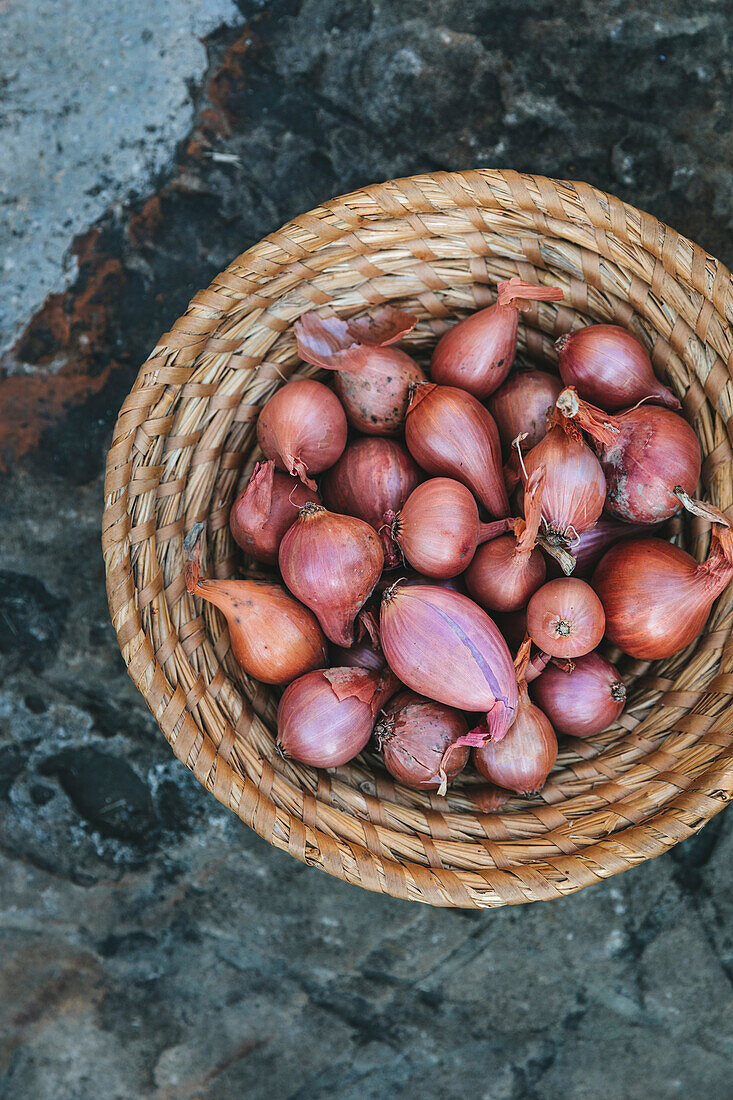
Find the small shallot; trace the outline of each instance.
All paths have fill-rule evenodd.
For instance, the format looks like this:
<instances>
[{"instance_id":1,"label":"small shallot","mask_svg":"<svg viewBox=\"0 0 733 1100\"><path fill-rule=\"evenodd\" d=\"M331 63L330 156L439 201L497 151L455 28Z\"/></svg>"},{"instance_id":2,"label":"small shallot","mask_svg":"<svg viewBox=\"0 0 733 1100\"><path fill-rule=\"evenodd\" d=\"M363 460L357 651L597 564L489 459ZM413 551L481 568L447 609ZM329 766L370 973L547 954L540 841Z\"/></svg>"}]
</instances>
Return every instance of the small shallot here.
<instances>
[{"instance_id":1,"label":"small shallot","mask_svg":"<svg viewBox=\"0 0 733 1100\"><path fill-rule=\"evenodd\" d=\"M315 671L300 677L288 686L280 701L277 717L278 728L277 743L285 755L304 764L324 768L340 766L357 756L369 742L379 711L400 686L389 670L376 671L359 668L341 667Z\"/></svg>"},{"instance_id":2,"label":"small shallot","mask_svg":"<svg viewBox=\"0 0 733 1100\"><path fill-rule=\"evenodd\" d=\"M471 600L456 592L433 585L395 585L384 593L381 610L381 643L389 665L402 682L416 692L462 710L486 713L487 736L499 741L504 736L515 715L517 695L516 676L509 651L500 632L489 616Z\"/></svg>"},{"instance_id":3,"label":"small shallot","mask_svg":"<svg viewBox=\"0 0 733 1100\"><path fill-rule=\"evenodd\" d=\"M271 460L264 463L257 463L247 486L235 500L230 513L230 530L237 544L250 556L263 563L276 565L278 560L278 550L281 539L297 517L299 508L307 502L319 503L318 494L303 484L299 479L275 470L275 463Z\"/></svg>"},{"instance_id":4,"label":"small shallot","mask_svg":"<svg viewBox=\"0 0 733 1100\"><path fill-rule=\"evenodd\" d=\"M432 378L436 383L458 387L483 400L495 391L507 376L516 355L519 311L528 308L529 301L558 301L563 299L563 291L555 287L546 287L524 282L515 277L498 284L498 296L496 304L476 312L457 324L441 337L433 353L430 370Z\"/></svg>"},{"instance_id":5,"label":"small shallot","mask_svg":"<svg viewBox=\"0 0 733 1100\"><path fill-rule=\"evenodd\" d=\"M542 440L546 433L547 416L564 386L557 376L537 369L519 368L511 373L491 397L487 405L495 420L503 447L508 452L514 440L519 436L523 436L523 447L528 451Z\"/></svg>"},{"instance_id":6,"label":"small shallot","mask_svg":"<svg viewBox=\"0 0 733 1100\"><path fill-rule=\"evenodd\" d=\"M599 644L603 636L605 624L604 610L601 601L587 582L571 577L563 577L546 583L531 598L527 607L527 632L539 648L554 657L574 658L589 652Z\"/></svg>"},{"instance_id":7,"label":"small shallot","mask_svg":"<svg viewBox=\"0 0 733 1100\"><path fill-rule=\"evenodd\" d=\"M315 616L279 585L255 580L209 580L200 578L199 539L203 525L195 525L184 544L187 558L185 579L188 592L199 596L219 609L227 620L232 650L236 659L246 673L264 684L284 684L309 671L324 666L327 654L326 642Z\"/></svg>"},{"instance_id":8,"label":"small shallot","mask_svg":"<svg viewBox=\"0 0 733 1100\"><path fill-rule=\"evenodd\" d=\"M436 790L445 795L445 788L464 768L469 756L469 748L458 747L446 757L447 750L461 737L466 735L468 727L465 717L457 710L410 691L402 691L389 702L374 732L383 754L385 766L392 776L404 785L417 790Z\"/></svg>"},{"instance_id":9,"label":"small shallot","mask_svg":"<svg viewBox=\"0 0 733 1100\"><path fill-rule=\"evenodd\" d=\"M545 560L536 542L541 520L543 487L545 478L545 466L539 466L530 476L524 495L525 520L513 520L514 533L499 536L479 547L466 572L465 578L468 592L481 606L490 611L511 612L524 607L532 594L543 584L546 574Z\"/></svg>"},{"instance_id":10,"label":"small shallot","mask_svg":"<svg viewBox=\"0 0 733 1100\"><path fill-rule=\"evenodd\" d=\"M519 690L516 717L505 738L498 743L490 742L474 750L474 762L478 771L492 783L526 797L536 796L542 788L556 760L558 748L556 734L548 717L529 698L526 679L526 671L531 643L527 640L520 649L515 662Z\"/></svg>"},{"instance_id":11,"label":"small shallot","mask_svg":"<svg viewBox=\"0 0 733 1100\"><path fill-rule=\"evenodd\" d=\"M273 459L278 466L299 478L312 489L317 489L310 476L328 469L339 458L346 444L347 424L343 407L331 389L312 379L301 379L286 383L267 402L260 413L257 425L257 437L261 448L267 458Z\"/></svg>"},{"instance_id":12,"label":"small shallot","mask_svg":"<svg viewBox=\"0 0 733 1100\"><path fill-rule=\"evenodd\" d=\"M681 504L673 492L678 484L688 493L694 492L701 472L701 451L695 432L683 418L667 409L645 404L614 415L609 415L580 398L571 386L559 395L557 406L566 417L570 417L592 437L605 475L608 489L606 508L616 518L632 523L655 524L668 519L679 510Z\"/></svg>"},{"instance_id":13,"label":"small shallot","mask_svg":"<svg viewBox=\"0 0 733 1100\"><path fill-rule=\"evenodd\" d=\"M324 369L335 371L334 386L344 406L348 420L356 429L370 435L397 435L402 430L411 384L425 379L424 372L410 356L391 345L412 330L417 320L413 315L385 306L366 317L345 321L335 316L321 317L312 312L305 313L295 325L299 354L305 360Z\"/></svg>"},{"instance_id":14,"label":"small shallot","mask_svg":"<svg viewBox=\"0 0 733 1100\"><path fill-rule=\"evenodd\" d=\"M493 417L475 397L459 388L423 383L413 387L405 424L406 443L411 454L420 467L431 474L454 478L466 485L491 516L502 518L509 514L509 505L502 472L500 440Z\"/></svg>"},{"instance_id":15,"label":"small shallot","mask_svg":"<svg viewBox=\"0 0 733 1100\"><path fill-rule=\"evenodd\" d=\"M334 514L318 504L306 504L300 510L298 517L282 539L279 552L280 571L291 592L315 613L328 639L337 645L350 646L353 640L355 619L377 583L383 566L383 554L378 535L370 525L355 517Z\"/></svg>"},{"instance_id":16,"label":"small shallot","mask_svg":"<svg viewBox=\"0 0 733 1100\"><path fill-rule=\"evenodd\" d=\"M604 556L593 575L592 583L605 609L607 639L630 656L640 659L656 660L672 656L693 642L703 629L715 600L725 589L733 577L733 533L728 519L715 507L692 500L679 487L677 493L688 509L713 523L711 548L707 560L701 564L680 547L657 538L646 538L624 541L612 547Z\"/></svg>"},{"instance_id":17,"label":"small shallot","mask_svg":"<svg viewBox=\"0 0 733 1100\"><path fill-rule=\"evenodd\" d=\"M409 563L429 578L446 579L460 574L473 558L477 545L505 530L511 521L498 520L488 524L480 523L477 505L469 489L460 482L449 478L431 478L414 489L401 511L391 522L391 537Z\"/></svg>"},{"instance_id":18,"label":"small shallot","mask_svg":"<svg viewBox=\"0 0 733 1100\"><path fill-rule=\"evenodd\" d=\"M401 509L410 494L421 481L422 475L405 447L396 441L379 437L358 438L348 444L339 460L322 478L321 489L324 503L331 511L358 517L368 523L378 532L383 532L387 565L391 567L397 565L399 560L390 541L387 529L393 515Z\"/></svg>"},{"instance_id":19,"label":"small shallot","mask_svg":"<svg viewBox=\"0 0 733 1100\"><path fill-rule=\"evenodd\" d=\"M645 399L650 399L673 410L680 410L680 401L655 376L649 355L636 337L620 326L608 324L594 324L560 337L555 345L559 355L559 370L565 386L574 386L582 398L599 406L608 412L616 412L630 407Z\"/></svg>"},{"instance_id":20,"label":"small shallot","mask_svg":"<svg viewBox=\"0 0 733 1100\"><path fill-rule=\"evenodd\" d=\"M550 720L557 733L583 738L593 736L605 730L617 720L625 705L626 689L623 681L615 666L596 651L574 659L571 671L566 671L551 662L532 684L531 693L534 700Z\"/></svg>"}]
</instances>

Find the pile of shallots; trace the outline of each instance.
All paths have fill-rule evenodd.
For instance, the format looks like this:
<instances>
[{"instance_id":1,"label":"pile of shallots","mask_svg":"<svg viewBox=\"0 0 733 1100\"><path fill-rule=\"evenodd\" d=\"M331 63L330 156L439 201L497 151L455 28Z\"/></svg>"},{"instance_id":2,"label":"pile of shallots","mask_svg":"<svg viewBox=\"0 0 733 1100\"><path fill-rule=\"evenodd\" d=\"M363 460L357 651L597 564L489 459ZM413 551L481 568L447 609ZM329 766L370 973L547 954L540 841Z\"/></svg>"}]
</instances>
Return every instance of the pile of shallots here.
<instances>
[{"instance_id":1,"label":"pile of shallots","mask_svg":"<svg viewBox=\"0 0 733 1100\"><path fill-rule=\"evenodd\" d=\"M262 683L285 686L278 708L278 743L283 754L306 765L328 768L345 764L372 743L392 776L407 787L442 793L472 759L498 806L510 791L526 797L540 792L557 758L557 734L591 738L618 721L627 695L620 672L597 648L603 640L637 659L667 658L693 642L733 573L733 534L724 514L694 498L701 471L701 448L674 395L655 377L648 354L635 336L614 325L590 325L558 339L559 371L514 368L519 310L530 300L560 301L563 291L514 279L499 284L497 303L468 317L444 334L433 351L429 377L397 343L415 326L416 317L385 306L352 321L308 312L294 325L301 359L333 374L333 388L311 378L292 381L278 389L261 410L256 432L263 457L230 511L231 534L245 553L268 572L233 580L201 579L198 524L187 540L187 588L225 614L234 655L246 673ZM702 564L662 536L662 526L684 506L712 524L710 555Z\"/></svg>"}]
</instances>

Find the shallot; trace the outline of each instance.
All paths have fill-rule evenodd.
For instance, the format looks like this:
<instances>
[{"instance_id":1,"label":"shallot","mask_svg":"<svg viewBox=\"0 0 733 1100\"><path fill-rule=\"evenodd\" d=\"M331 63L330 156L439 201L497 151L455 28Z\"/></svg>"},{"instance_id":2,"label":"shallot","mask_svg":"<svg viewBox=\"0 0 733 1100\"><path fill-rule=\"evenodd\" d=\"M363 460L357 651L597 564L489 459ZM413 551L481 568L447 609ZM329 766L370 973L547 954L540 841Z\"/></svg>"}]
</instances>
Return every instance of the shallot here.
<instances>
[{"instance_id":1,"label":"shallot","mask_svg":"<svg viewBox=\"0 0 733 1100\"><path fill-rule=\"evenodd\" d=\"M655 376L649 355L636 337L620 326L608 324L594 324L560 337L555 345L559 355L559 370L565 386L575 386L580 396L610 412L623 410L645 399L651 399L673 410L680 410L680 401Z\"/></svg>"},{"instance_id":2,"label":"shallot","mask_svg":"<svg viewBox=\"0 0 733 1100\"><path fill-rule=\"evenodd\" d=\"M498 743L490 742L474 750L473 758L478 771L488 780L521 796L530 797L537 795L542 788L556 760L558 748L556 734L548 717L529 698L526 679L526 673L531 643L528 638L520 649L515 664L517 670L518 698L516 717L505 738Z\"/></svg>"},{"instance_id":3,"label":"shallot","mask_svg":"<svg viewBox=\"0 0 733 1100\"><path fill-rule=\"evenodd\" d=\"M517 695L516 676L506 643L491 618L470 599L454 591L431 585L419 586L395 585L384 593L381 610L381 643L389 665L402 682L416 692L465 711L486 712L487 736L499 741L506 733L515 715Z\"/></svg>"},{"instance_id":4,"label":"shallot","mask_svg":"<svg viewBox=\"0 0 733 1100\"><path fill-rule=\"evenodd\" d=\"M674 655L693 642L703 629L715 600L724 590L733 577L733 533L728 519L713 506L690 500L686 493L678 489L680 498L690 510L713 522L711 548L707 560L701 564L680 547L655 537L620 542L607 552L594 572L592 583L605 609L607 639L630 656L640 659L656 660Z\"/></svg>"},{"instance_id":5,"label":"shallot","mask_svg":"<svg viewBox=\"0 0 733 1100\"><path fill-rule=\"evenodd\" d=\"M499 520L486 525L480 522L477 505L469 489L462 482L440 477L427 480L414 489L401 511L391 522L391 537L409 563L428 577L446 579L460 574L470 562L478 544L506 530L510 521Z\"/></svg>"},{"instance_id":6,"label":"shallot","mask_svg":"<svg viewBox=\"0 0 733 1100\"><path fill-rule=\"evenodd\" d=\"M344 450L347 437L347 424L343 407L332 390L312 379L301 379L290 382L278 389L262 408L257 425L257 439L265 456L315 490L311 475L322 472L332 466Z\"/></svg>"},{"instance_id":7,"label":"shallot","mask_svg":"<svg viewBox=\"0 0 733 1100\"><path fill-rule=\"evenodd\" d=\"M236 659L247 674L263 683L284 684L309 671L324 666L328 648L315 615L290 595L282 586L257 580L207 580L200 577L200 536L203 526L196 524L183 545L187 555L185 580L188 591L199 596L219 609L227 620L232 650Z\"/></svg>"},{"instance_id":8,"label":"shallot","mask_svg":"<svg viewBox=\"0 0 733 1100\"><path fill-rule=\"evenodd\" d=\"M597 646L603 637L605 624L604 611L601 601L589 584L582 580L570 577L564 577L548 582L535 592L527 605L527 632L538 647L554 657L573 658L588 653Z\"/></svg>"},{"instance_id":9,"label":"shallot","mask_svg":"<svg viewBox=\"0 0 733 1100\"><path fill-rule=\"evenodd\" d=\"M623 680L614 665L596 651L574 659L571 671L566 671L551 662L532 684L531 693L534 700L550 720L556 732L582 738L593 736L603 731L617 720L625 706L626 690Z\"/></svg>"},{"instance_id":10,"label":"shallot","mask_svg":"<svg viewBox=\"0 0 733 1100\"><path fill-rule=\"evenodd\" d=\"M385 306L364 318L345 321L335 316L321 317L312 312L303 314L295 326L299 354L305 360L319 367L337 372L334 379L334 386L344 406L348 420L357 429L369 435L397 435L402 429L408 402L409 385L426 379L424 372L410 356L391 345L412 330L417 320L415 316Z\"/></svg>"},{"instance_id":11,"label":"shallot","mask_svg":"<svg viewBox=\"0 0 733 1100\"><path fill-rule=\"evenodd\" d=\"M276 565L278 560L278 550L281 539L297 517L299 508L307 502L319 503L319 495L302 483L298 478L275 470L275 463L271 460L264 463L257 463L247 486L235 500L230 513L230 529L233 537L239 546L255 559L266 564Z\"/></svg>"},{"instance_id":12,"label":"shallot","mask_svg":"<svg viewBox=\"0 0 733 1100\"><path fill-rule=\"evenodd\" d=\"M338 645L349 646L353 642L354 620L375 587L383 567L383 554L378 535L370 525L355 517L334 514L318 504L306 504L300 510L298 517L282 539L279 551L279 562L282 576L291 592L315 613L328 639Z\"/></svg>"},{"instance_id":13,"label":"shallot","mask_svg":"<svg viewBox=\"0 0 733 1100\"><path fill-rule=\"evenodd\" d=\"M465 578L468 592L481 606L490 611L510 612L520 610L545 580L546 570L545 560L536 543L542 515L542 495L545 477L545 466L539 466L530 476L524 495L525 520L513 520L514 533L500 536L484 543L476 552L466 572Z\"/></svg>"},{"instance_id":14,"label":"shallot","mask_svg":"<svg viewBox=\"0 0 733 1100\"><path fill-rule=\"evenodd\" d=\"M406 443L411 454L420 467L430 474L454 478L467 486L492 517L503 518L509 514L509 504L502 474L500 442L496 425L490 413L469 393L453 387L423 383L413 386L405 424Z\"/></svg>"},{"instance_id":15,"label":"shallot","mask_svg":"<svg viewBox=\"0 0 733 1100\"><path fill-rule=\"evenodd\" d=\"M571 418L592 437L605 475L608 489L606 508L616 518L632 523L653 524L667 520L679 510L680 502L674 494L674 486L679 485L688 493L694 492L701 472L701 451L695 432L683 418L667 409L652 405L641 405L612 416L581 399L571 386L559 395L557 406L565 416Z\"/></svg>"},{"instance_id":16,"label":"shallot","mask_svg":"<svg viewBox=\"0 0 733 1100\"><path fill-rule=\"evenodd\" d=\"M460 322L443 335L436 346L431 361L430 374L436 383L459 387L480 399L484 399L495 391L507 376L516 355L519 310L528 308L528 301L558 301L563 299L563 291L555 287L546 287L524 282L515 277L498 284L498 298L495 304L472 314Z\"/></svg>"},{"instance_id":17,"label":"shallot","mask_svg":"<svg viewBox=\"0 0 733 1100\"><path fill-rule=\"evenodd\" d=\"M523 445L526 450L530 450L545 437L548 413L554 405L563 387L561 380L556 376L537 369L519 368L511 373L491 397L487 405L495 420L503 447L507 450L518 436L523 436Z\"/></svg>"},{"instance_id":18,"label":"shallot","mask_svg":"<svg viewBox=\"0 0 733 1100\"><path fill-rule=\"evenodd\" d=\"M300 677L290 684L281 698L277 715L278 732L277 742L284 754L302 763L315 767L335 767L346 763L360 753L368 743L380 710L400 686L389 669L377 671L360 668L341 667L314 671Z\"/></svg>"},{"instance_id":19,"label":"shallot","mask_svg":"<svg viewBox=\"0 0 733 1100\"><path fill-rule=\"evenodd\" d=\"M348 444L338 461L322 478L321 491L324 502L331 511L358 517L368 523L383 536L387 566L396 566L399 560L396 554L387 529L394 514L400 510L411 493L421 480L422 475L405 447L394 440L378 437L358 438Z\"/></svg>"},{"instance_id":20,"label":"shallot","mask_svg":"<svg viewBox=\"0 0 733 1100\"><path fill-rule=\"evenodd\" d=\"M446 758L447 750L468 731L466 719L459 711L408 690L401 692L390 701L374 731L383 755L385 766L392 776L404 785L417 790L437 790L445 795L445 788L465 767L469 754L469 748L459 747Z\"/></svg>"}]
</instances>

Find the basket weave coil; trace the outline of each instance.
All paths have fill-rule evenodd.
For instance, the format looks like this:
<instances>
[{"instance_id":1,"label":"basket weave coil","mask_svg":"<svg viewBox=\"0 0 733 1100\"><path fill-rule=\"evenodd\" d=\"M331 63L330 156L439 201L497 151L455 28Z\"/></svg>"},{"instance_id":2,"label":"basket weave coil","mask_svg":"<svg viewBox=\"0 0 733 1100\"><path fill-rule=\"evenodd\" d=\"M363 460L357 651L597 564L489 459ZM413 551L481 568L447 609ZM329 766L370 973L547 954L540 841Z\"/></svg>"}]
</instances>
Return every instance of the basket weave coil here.
<instances>
[{"instance_id":1,"label":"basket weave coil","mask_svg":"<svg viewBox=\"0 0 733 1100\"><path fill-rule=\"evenodd\" d=\"M401 788L370 753L339 769L318 771L282 758L274 747L276 696L244 674L234 660L224 619L215 609L186 593L183 576L182 538L198 520L207 524L202 566L207 576L235 577L242 562L228 530L229 506L257 460L255 428L259 408L287 378L319 374L298 359L292 324L304 311L332 309L345 318L386 302L415 313L421 320L404 345L424 364L438 336L456 320L495 301L497 282L512 277L564 288L564 303L533 303L520 317L520 358L555 360L555 337L592 321L621 323L650 349L656 369L679 397L703 447L702 494L733 518L733 363L731 274L723 265L659 220L587 185L498 170L416 176L364 188L300 216L244 253L199 293L146 360L119 414L107 462L103 542L110 613L128 669L175 753L206 789L267 841L305 863L373 891L441 906L490 907L561 897L657 856L694 833L726 805L733 791L733 708L732 585L719 599L702 636L684 652L663 662L621 662L630 697L618 725L591 741L564 739L555 769L538 799L511 801L492 814L479 810L469 778L442 798ZM709 527L698 519L679 520L677 540L701 561L709 547Z\"/></svg>"}]
</instances>

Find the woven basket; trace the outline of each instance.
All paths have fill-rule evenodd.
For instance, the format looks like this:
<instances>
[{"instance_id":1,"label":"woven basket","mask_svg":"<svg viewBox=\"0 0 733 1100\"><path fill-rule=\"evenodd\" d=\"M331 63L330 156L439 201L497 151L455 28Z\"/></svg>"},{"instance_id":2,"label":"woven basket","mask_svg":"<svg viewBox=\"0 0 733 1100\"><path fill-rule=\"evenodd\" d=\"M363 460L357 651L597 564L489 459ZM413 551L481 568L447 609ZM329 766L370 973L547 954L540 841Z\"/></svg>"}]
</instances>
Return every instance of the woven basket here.
<instances>
[{"instance_id":1,"label":"woven basket","mask_svg":"<svg viewBox=\"0 0 733 1100\"><path fill-rule=\"evenodd\" d=\"M443 798L397 786L369 753L339 770L319 771L285 760L274 750L276 696L244 675L232 658L226 625L219 613L186 594L182 569L182 538L196 521L207 521L204 569L217 578L237 575L240 561L228 530L228 508L256 460L255 422L260 407L287 377L317 373L298 361L292 325L302 312L328 306L346 317L387 301L416 313L421 321L406 342L424 363L435 340L453 321L494 301L496 283L512 276L563 287L566 301L559 306L541 303L520 316L520 357L553 359L556 335L591 321L620 322L641 338L699 436L704 456L703 493L733 516L731 274L722 264L655 218L587 185L498 170L417 176L366 188L306 213L243 254L199 294L146 360L119 415L107 464L103 543L111 615L128 670L177 756L215 797L272 844L312 866L367 889L441 906L490 907L561 897L654 857L693 834L724 806L733 792L733 647L731 640L733 585L719 600L701 639L681 655L656 664L625 662L630 704L616 727L591 741L565 740L549 782L535 801L512 800L494 814L479 811L468 779ZM701 560L710 542L704 523L678 521L678 540Z\"/></svg>"}]
</instances>

